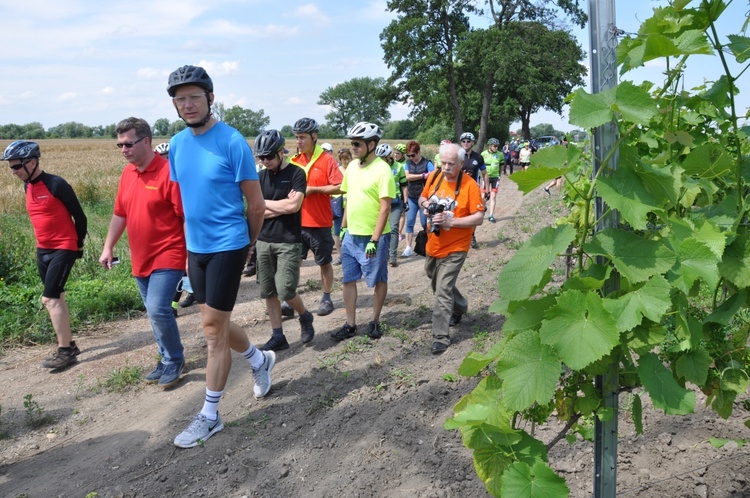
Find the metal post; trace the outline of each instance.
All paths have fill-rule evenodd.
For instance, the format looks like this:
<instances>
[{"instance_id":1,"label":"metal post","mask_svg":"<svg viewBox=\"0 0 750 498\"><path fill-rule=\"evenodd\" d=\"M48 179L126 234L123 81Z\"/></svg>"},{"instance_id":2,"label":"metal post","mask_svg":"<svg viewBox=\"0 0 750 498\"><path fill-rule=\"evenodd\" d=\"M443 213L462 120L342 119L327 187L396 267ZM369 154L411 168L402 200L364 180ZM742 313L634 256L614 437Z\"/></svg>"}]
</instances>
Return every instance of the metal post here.
<instances>
[{"instance_id":1,"label":"metal post","mask_svg":"<svg viewBox=\"0 0 750 498\"><path fill-rule=\"evenodd\" d=\"M594 498L616 498L617 437L618 427L619 381L618 377L619 363L615 358L608 373L596 377L595 386L603 397L603 407L611 410L612 416L609 421L595 420L595 433ZM591 82L592 93L597 93L617 86L615 0L589 0L589 19ZM618 134L616 124L612 121L594 130L592 145L594 174L599 171L602 161L609 153L616 142ZM601 218L607 209L600 197L595 199L595 211L598 222L594 230L598 231L617 225L618 217L616 212L611 212L606 219ZM615 274L604 286L605 295L619 288L619 277ZM610 168L616 169L619 155L615 153L608 164Z\"/></svg>"}]
</instances>

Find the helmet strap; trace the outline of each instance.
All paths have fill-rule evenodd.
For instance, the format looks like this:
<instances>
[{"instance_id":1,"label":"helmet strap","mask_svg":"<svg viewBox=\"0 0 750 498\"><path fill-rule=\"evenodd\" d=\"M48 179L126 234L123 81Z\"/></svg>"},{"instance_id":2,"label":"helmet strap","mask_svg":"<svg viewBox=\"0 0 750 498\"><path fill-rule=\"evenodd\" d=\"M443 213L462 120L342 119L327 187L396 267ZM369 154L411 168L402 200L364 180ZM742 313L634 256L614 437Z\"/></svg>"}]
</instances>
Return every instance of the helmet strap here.
<instances>
[{"instance_id":1,"label":"helmet strap","mask_svg":"<svg viewBox=\"0 0 750 498\"><path fill-rule=\"evenodd\" d=\"M35 165L31 172L28 171L27 166L27 165L30 160L30 159L27 161L23 163L23 168L24 170L27 174L27 181L30 181L37 170L39 166L39 159L37 156L35 163Z\"/></svg>"}]
</instances>

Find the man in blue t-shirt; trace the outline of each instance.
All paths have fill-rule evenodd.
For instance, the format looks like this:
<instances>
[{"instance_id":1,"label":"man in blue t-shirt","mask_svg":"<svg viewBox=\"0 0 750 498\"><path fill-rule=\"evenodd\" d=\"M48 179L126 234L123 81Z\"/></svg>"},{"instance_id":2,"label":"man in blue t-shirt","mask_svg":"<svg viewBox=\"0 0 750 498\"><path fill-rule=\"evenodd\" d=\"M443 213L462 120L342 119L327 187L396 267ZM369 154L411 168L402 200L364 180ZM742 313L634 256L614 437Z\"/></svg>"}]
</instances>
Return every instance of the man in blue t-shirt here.
<instances>
[{"instance_id":1,"label":"man in blue t-shirt","mask_svg":"<svg viewBox=\"0 0 750 498\"><path fill-rule=\"evenodd\" d=\"M254 396L261 399L271 388L271 371L275 363L275 352L258 350L250 343L244 330L230 319L239 288L240 278L250 247L255 244L263 222L265 205L259 184L252 151L239 131L212 117L211 106L214 100L212 80L202 67L186 65L170 73L167 90L180 117L188 126L170 140L170 180L179 183L185 217L189 277L202 317L204 336L207 344L206 391L203 408L184 431L175 438L174 445L187 449L203 443L223 427L217 404L223 394L231 365L231 349L242 354L249 362L255 380ZM246 215L244 201L248 204Z\"/></svg>"}]
</instances>

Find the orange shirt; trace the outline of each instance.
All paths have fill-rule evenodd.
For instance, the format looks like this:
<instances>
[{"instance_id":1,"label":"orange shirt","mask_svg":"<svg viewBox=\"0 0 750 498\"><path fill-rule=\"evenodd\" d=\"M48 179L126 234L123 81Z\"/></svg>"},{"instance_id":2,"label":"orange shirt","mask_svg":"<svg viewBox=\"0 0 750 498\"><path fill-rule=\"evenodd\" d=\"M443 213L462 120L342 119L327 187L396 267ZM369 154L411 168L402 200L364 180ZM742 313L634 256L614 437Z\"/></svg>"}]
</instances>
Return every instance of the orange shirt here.
<instances>
[{"instance_id":1,"label":"orange shirt","mask_svg":"<svg viewBox=\"0 0 750 498\"><path fill-rule=\"evenodd\" d=\"M463 228L453 227L449 230L441 228L439 236L429 233L426 248L427 254L434 258L443 258L454 252L468 252L475 227ZM465 172L462 176L461 186L456 203L456 207L452 210L455 218L464 217L485 210L478 184ZM438 184L441 174L439 170L431 174L421 195L428 200L434 194L443 199L453 199L455 194L456 182L449 182L445 177L438 187Z\"/></svg>"},{"instance_id":2,"label":"orange shirt","mask_svg":"<svg viewBox=\"0 0 750 498\"><path fill-rule=\"evenodd\" d=\"M122 172L114 207L114 215L126 218L126 226L131 254L133 274L137 277L147 277L155 270L164 269L184 270L187 256L183 227L184 216L178 183L170 181L169 162L157 154L143 172L139 172L135 165L129 163Z\"/></svg>"},{"instance_id":3,"label":"orange shirt","mask_svg":"<svg viewBox=\"0 0 750 498\"><path fill-rule=\"evenodd\" d=\"M311 158L301 153L290 158L289 162L299 166L304 170L307 176L307 187L316 187L342 184L343 177L339 169L338 164L331 154L324 153L321 147L316 145ZM331 195L317 193L305 196L301 209L302 217L302 227L309 228L330 228L333 224L333 217L330 202Z\"/></svg>"}]
</instances>

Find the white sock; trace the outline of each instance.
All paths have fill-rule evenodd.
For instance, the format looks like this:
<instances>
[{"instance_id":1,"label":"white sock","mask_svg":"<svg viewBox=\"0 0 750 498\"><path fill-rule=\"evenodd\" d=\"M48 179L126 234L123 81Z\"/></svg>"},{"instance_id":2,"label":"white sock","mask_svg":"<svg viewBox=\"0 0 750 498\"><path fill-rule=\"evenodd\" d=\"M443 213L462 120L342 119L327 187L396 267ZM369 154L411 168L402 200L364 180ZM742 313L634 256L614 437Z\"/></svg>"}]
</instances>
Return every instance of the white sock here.
<instances>
[{"instance_id":1,"label":"white sock","mask_svg":"<svg viewBox=\"0 0 750 498\"><path fill-rule=\"evenodd\" d=\"M253 369L256 369L261 367L265 361L265 356L262 351L258 350L253 344L251 344L247 351L244 352L243 355L248 361Z\"/></svg>"},{"instance_id":2,"label":"white sock","mask_svg":"<svg viewBox=\"0 0 750 498\"><path fill-rule=\"evenodd\" d=\"M218 417L218 404L224 391L212 391L206 388L206 395L203 407L200 413L210 420L215 421Z\"/></svg>"}]
</instances>

